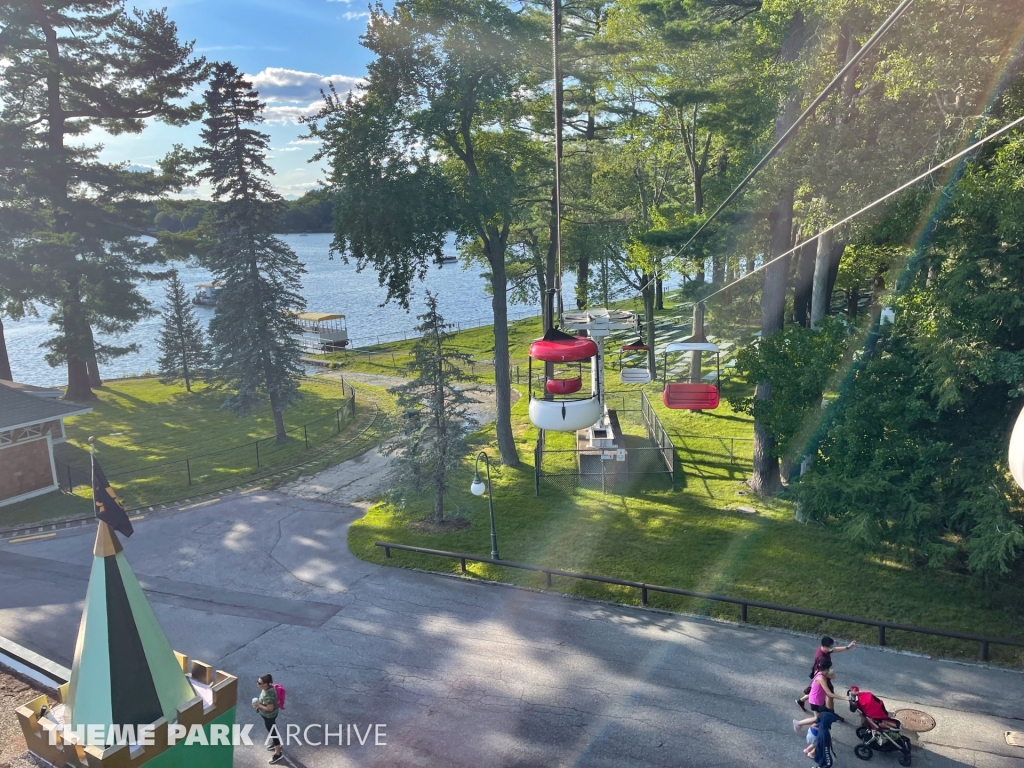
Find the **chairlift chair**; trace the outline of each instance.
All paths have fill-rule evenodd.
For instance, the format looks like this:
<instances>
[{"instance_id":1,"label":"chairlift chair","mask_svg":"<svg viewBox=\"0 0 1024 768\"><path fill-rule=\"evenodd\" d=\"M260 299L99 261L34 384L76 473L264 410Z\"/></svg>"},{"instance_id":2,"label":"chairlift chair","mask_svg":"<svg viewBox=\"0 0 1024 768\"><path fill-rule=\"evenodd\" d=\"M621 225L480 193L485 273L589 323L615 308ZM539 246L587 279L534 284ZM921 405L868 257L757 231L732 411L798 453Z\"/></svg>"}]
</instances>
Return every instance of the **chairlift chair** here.
<instances>
[{"instance_id":1,"label":"chairlift chair","mask_svg":"<svg viewBox=\"0 0 1024 768\"><path fill-rule=\"evenodd\" d=\"M653 376L649 366L639 367L630 367L626 368L622 367L622 357L623 353L632 353L641 352L645 353L645 359L651 348L644 343L641 336L637 341L623 346L620 349L619 361L620 375L620 381L625 384L645 384L649 383L653 380Z\"/></svg>"},{"instance_id":2,"label":"chairlift chair","mask_svg":"<svg viewBox=\"0 0 1024 768\"><path fill-rule=\"evenodd\" d=\"M553 328L542 338L532 343L529 352L528 376L530 384L529 416L534 425L544 430L573 432L590 426L599 420L603 409L598 392L592 390L589 397L575 398L569 396L582 390L582 363L589 360L591 367L598 354L598 346L592 339L570 335ZM561 397L553 399L534 398L533 388L532 364L534 359L545 362L577 364L577 376L564 378L545 378L544 388L547 393Z\"/></svg>"},{"instance_id":3,"label":"chairlift chair","mask_svg":"<svg viewBox=\"0 0 1024 768\"><path fill-rule=\"evenodd\" d=\"M716 378L714 383L666 382L662 397L663 403L668 409L689 410L711 410L719 407L721 374L720 349L715 343L689 339L682 342L673 342L665 346L665 368L667 376L667 355L671 352L712 352L716 354Z\"/></svg>"}]
</instances>

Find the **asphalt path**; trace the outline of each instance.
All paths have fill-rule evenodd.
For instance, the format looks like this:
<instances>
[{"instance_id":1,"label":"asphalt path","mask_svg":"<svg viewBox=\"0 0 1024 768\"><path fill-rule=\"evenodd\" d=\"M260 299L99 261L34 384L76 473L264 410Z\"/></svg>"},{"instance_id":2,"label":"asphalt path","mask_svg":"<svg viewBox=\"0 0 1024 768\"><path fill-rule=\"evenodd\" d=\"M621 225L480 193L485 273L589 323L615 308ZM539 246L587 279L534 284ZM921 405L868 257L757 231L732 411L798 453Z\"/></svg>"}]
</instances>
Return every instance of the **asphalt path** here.
<instances>
[{"instance_id":1,"label":"asphalt path","mask_svg":"<svg viewBox=\"0 0 1024 768\"><path fill-rule=\"evenodd\" d=\"M352 557L346 545L347 528L363 510L259 490L139 521L124 548L174 648L240 676L239 721L259 723L248 703L257 676L268 671L289 690L282 725L355 724L364 738L370 724L381 724L383 745L359 744L349 729L350 746L286 746L287 765L313 768L343 766L461 767L594 766L810 766L790 725L816 644L811 637L762 628L746 627L369 564ZM910 706L932 714L939 725L914 745L915 766L1024 767L1024 749L1008 746L1003 732L1024 730L1024 678L1019 672L861 647L835 657L840 690L851 683L878 693L892 709ZM91 556L92 528L37 541L0 546L0 633L70 667ZM838 765L856 765L853 727L837 723ZM237 749L235 766L266 765L268 754L255 746ZM878 754L873 765L897 765L893 755Z\"/></svg>"}]
</instances>

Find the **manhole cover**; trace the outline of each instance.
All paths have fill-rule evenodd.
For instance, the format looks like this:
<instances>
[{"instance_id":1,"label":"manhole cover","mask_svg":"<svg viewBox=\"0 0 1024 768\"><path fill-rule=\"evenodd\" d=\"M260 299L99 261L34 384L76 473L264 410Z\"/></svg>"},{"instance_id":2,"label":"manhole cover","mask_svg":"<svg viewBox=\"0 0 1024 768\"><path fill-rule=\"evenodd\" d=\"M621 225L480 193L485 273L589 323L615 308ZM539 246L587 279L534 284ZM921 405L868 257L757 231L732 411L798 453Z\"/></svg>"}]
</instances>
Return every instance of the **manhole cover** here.
<instances>
[{"instance_id":1,"label":"manhole cover","mask_svg":"<svg viewBox=\"0 0 1024 768\"><path fill-rule=\"evenodd\" d=\"M1024 732L1005 731L1005 736L1006 742L1011 746L1024 747Z\"/></svg>"},{"instance_id":2,"label":"manhole cover","mask_svg":"<svg viewBox=\"0 0 1024 768\"><path fill-rule=\"evenodd\" d=\"M920 733L930 731L936 727L936 721L932 716L922 711L911 709L903 709L895 712L893 716L901 722L905 731Z\"/></svg>"}]
</instances>

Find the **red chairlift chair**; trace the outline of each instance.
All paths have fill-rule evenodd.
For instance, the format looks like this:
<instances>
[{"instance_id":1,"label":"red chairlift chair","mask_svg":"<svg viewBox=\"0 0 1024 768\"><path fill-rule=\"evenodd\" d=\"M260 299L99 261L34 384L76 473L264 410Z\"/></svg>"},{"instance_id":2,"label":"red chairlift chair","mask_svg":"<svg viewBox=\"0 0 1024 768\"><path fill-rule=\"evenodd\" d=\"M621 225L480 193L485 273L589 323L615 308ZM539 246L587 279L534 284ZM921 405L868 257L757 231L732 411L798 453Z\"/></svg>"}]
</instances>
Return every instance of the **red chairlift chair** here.
<instances>
[{"instance_id":1,"label":"red chairlift chair","mask_svg":"<svg viewBox=\"0 0 1024 768\"><path fill-rule=\"evenodd\" d=\"M539 428L557 431L572 431L588 427L597 421L600 416L602 407L596 392L592 392L589 398L571 398L565 397L582 390L582 361L591 360L598 355L598 346L592 339L567 334L553 328L542 338L532 343L529 352L530 360L529 365L530 397L529 414L532 422ZM534 397L532 387L532 363L534 359L546 362L577 364L577 376L561 378L546 378L544 386L546 392L566 398L549 400Z\"/></svg>"},{"instance_id":2,"label":"red chairlift chair","mask_svg":"<svg viewBox=\"0 0 1024 768\"><path fill-rule=\"evenodd\" d=\"M714 352L716 356L716 378L714 383L667 382L662 395L663 404L669 409L690 410L715 410L720 404L720 351L716 344L705 341L696 341L689 339L682 342L669 343L665 349L667 372L667 353L672 352Z\"/></svg>"}]
</instances>

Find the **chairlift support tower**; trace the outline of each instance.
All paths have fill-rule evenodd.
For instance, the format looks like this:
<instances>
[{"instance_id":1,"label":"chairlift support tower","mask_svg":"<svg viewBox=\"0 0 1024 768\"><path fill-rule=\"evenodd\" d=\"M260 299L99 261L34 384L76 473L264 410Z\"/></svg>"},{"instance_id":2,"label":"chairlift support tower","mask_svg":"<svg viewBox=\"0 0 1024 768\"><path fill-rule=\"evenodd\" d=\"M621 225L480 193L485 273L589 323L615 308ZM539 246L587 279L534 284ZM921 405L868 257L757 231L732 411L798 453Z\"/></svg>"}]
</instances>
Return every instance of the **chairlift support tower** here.
<instances>
[{"instance_id":1,"label":"chairlift support tower","mask_svg":"<svg viewBox=\"0 0 1024 768\"><path fill-rule=\"evenodd\" d=\"M636 314L630 311L601 308L597 308L563 313L562 327L568 331L585 332L597 345L597 354L591 367L592 389L602 405L600 417L594 424L587 428L588 440L592 446L597 447L614 442L608 410L605 400L604 379L605 341L613 331L635 331L639 326Z\"/></svg>"}]
</instances>

